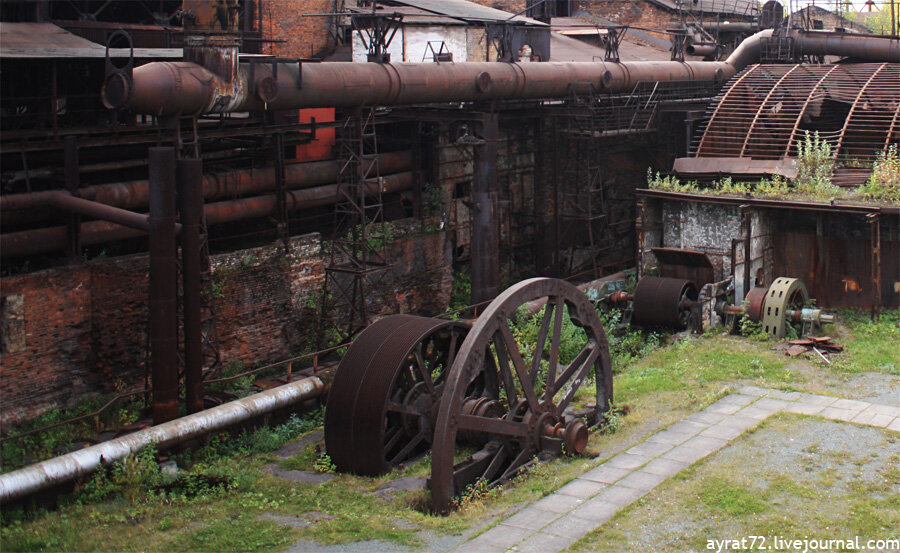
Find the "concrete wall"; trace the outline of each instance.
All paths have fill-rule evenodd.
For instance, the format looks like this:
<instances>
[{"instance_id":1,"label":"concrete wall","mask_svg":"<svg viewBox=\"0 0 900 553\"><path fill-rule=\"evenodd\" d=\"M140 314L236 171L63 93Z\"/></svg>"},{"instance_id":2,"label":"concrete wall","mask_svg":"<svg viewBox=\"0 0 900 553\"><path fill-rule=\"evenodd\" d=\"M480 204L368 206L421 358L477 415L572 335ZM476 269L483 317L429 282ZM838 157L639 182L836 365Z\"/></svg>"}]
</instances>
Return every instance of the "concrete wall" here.
<instances>
[{"instance_id":1,"label":"concrete wall","mask_svg":"<svg viewBox=\"0 0 900 553\"><path fill-rule=\"evenodd\" d=\"M745 261L743 241L742 213L739 206L673 201L645 200L646 225L650 230L644 234L643 263L646 268L658 263L649 248L660 247L697 250L706 253L713 265L715 281L721 280L733 274L735 278L736 296L742 299L746 292L743 288ZM772 255L772 220L770 212L751 210L749 214L751 229L751 244L749 261L750 287L767 286L776 277L773 273L774 259ZM734 241L734 259L731 258Z\"/></svg>"}]
</instances>

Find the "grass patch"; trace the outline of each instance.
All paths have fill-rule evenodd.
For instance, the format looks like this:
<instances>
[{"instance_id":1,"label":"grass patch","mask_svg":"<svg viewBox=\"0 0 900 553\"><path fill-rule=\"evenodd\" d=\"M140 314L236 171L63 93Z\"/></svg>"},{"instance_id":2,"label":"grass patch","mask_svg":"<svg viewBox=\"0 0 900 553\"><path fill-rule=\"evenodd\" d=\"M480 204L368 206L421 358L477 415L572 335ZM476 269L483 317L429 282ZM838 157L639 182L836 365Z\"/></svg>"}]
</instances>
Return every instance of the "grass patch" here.
<instances>
[{"instance_id":1,"label":"grass patch","mask_svg":"<svg viewBox=\"0 0 900 553\"><path fill-rule=\"evenodd\" d=\"M767 505L759 498L759 494L740 486L725 478L719 477L712 477L701 481L699 492L699 498L707 508L729 516L739 516L760 513L767 509Z\"/></svg>"},{"instance_id":2,"label":"grass patch","mask_svg":"<svg viewBox=\"0 0 900 553\"><path fill-rule=\"evenodd\" d=\"M820 376L833 372L891 371L890 361L900 359L896 311L870 327L865 314L843 314L839 341L847 347L838 368L813 366L807 371L793 370L787 357L770 349L772 343L710 333L658 348L627 334L615 367L615 401L625 412L610 432L593 432L585 457L559 459L541 464L496 493L472 493L460 510L445 518L424 513L428 492L410 490L384 499L373 492L397 477L428 477L432 465L428 457L400 471L373 478L339 475L326 484L314 485L277 479L263 469L272 462L286 469L316 470L323 444L311 443L289 460L275 457L271 452L321 426L322 412L281 425L239 435L215 437L201 450L176 456L181 472L176 482L159 479L159 468L149 461L112 469L82 485L79 495L63 499L54 511L4 510L0 541L2 551L112 550L187 551L278 551L301 537L332 545L375 539L415 548L423 546L419 532L425 530L444 535L460 533L549 494L604 459L746 384L811 391ZM736 477L735 467L712 475L719 479L702 487L706 466L702 461L662 485L681 491L662 505L706 516L692 522L692 530L672 535L663 550L682 550L693 547L698 535L721 533L716 527L734 518L747 522L747 532L789 528L788 524L831 524L845 530L900 524L896 501L875 486L898 485L897 457L853 455L838 451L826 452L823 439L808 445L802 455L816 463L796 465L810 478L805 481L761 473L755 482ZM597 534L604 545L599 550L627 551L639 528L630 527L620 514L619 523ZM834 509L823 518L796 518L786 508L803 509L796 501L827 502L833 499L819 491L830 484L836 486ZM868 463L884 463L879 482L851 485ZM656 508L657 500L634 504L624 513L642 513ZM581 388L579 396L588 401L593 386ZM282 519L303 521L307 526L279 524ZM758 460L748 460L747 467L764 471ZM522 335L534 331L530 320ZM885 449L897 443L886 439ZM882 514L864 519L870 511Z\"/></svg>"},{"instance_id":3,"label":"grass patch","mask_svg":"<svg viewBox=\"0 0 900 553\"><path fill-rule=\"evenodd\" d=\"M842 338L845 349L841 355L835 356L832 366L833 370L850 373L879 372L894 375L900 375L900 311L890 310L883 312L876 321L872 321L867 313L857 311L845 310L839 314L840 322L846 330Z\"/></svg>"}]
</instances>

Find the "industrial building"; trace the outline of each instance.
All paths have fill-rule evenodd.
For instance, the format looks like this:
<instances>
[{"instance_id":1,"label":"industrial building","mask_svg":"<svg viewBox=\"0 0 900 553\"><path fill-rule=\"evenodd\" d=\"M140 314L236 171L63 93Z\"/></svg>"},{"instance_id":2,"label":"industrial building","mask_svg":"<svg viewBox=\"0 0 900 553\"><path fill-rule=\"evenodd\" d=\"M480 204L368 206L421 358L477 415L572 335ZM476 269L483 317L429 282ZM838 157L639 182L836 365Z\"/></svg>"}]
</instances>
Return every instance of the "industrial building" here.
<instances>
[{"instance_id":1,"label":"industrial building","mask_svg":"<svg viewBox=\"0 0 900 553\"><path fill-rule=\"evenodd\" d=\"M734 277L735 303L779 277L801 278L821 308L897 309L900 304L900 205L843 198L793 199L648 187L647 172L673 175L685 182L797 177L798 142L811 132L828 143L835 162L830 182L848 192L869 181L878 158L900 143L900 39L814 25L815 14L787 19L783 10L735 0L684 3L655 0L623 3L430 0L367 2L236 0L165 0L60 2L13 0L0 5L2 129L0 361L3 426L14 426L42 412L102 394L148 394L155 425L226 401L209 388L229 364L263 365L334 344L390 314L437 315L448 308L456 279L471 279L471 305L485 304L514 282L537 276L587 282L633 268L641 275L665 264L652 250L679 249L704 254L713 271L704 284Z\"/></svg>"}]
</instances>

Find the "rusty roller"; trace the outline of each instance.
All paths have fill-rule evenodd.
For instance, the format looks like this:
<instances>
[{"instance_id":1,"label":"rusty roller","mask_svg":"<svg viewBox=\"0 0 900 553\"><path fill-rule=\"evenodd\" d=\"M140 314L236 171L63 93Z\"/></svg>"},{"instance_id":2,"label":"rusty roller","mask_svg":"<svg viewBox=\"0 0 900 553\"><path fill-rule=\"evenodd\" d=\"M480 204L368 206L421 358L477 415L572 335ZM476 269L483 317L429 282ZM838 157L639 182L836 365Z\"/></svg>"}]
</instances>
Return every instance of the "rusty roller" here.
<instances>
[{"instance_id":1,"label":"rusty roller","mask_svg":"<svg viewBox=\"0 0 900 553\"><path fill-rule=\"evenodd\" d=\"M382 319L371 325L356 339L342 359L334 378L326 409L325 430L326 450L339 471L368 475L381 474L430 447L438 402L443 385L445 369L453 363L454 356L468 329L466 325L452 321L404 315L394 315Z\"/></svg>"},{"instance_id":2,"label":"rusty roller","mask_svg":"<svg viewBox=\"0 0 900 553\"><path fill-rule=\"evenodd\" d=\"M583 453L588 441L588 426L599 421L612 402L612 372L607 342L598 314L586 296L571 284L556 279L538 278L520 282L499 295L472 324L402 315L387 317L367 328L352 345L339 366L327 404L325 434L327 452L340 470L363 474L380 474L431 447L432 451L432 472L429 484L435 511L446 512L452 508L454 497L479 480L493 484L507 480L531 463L535 457ZM545 303L535 344L521 344L513 336L512 323L526 312L520 308L536 300ZM577 327L578 350L564 354L562 328L566 318ZM465 442L477 452L457 462L456 445ZM589 398L575 398L580 387L593 380L597 387Z\"/></svg>"},{"instance_id":3,"label":"rusty roller","mask_svg":"<svg viewBox=\"0 0 900 553\"><path fill-rule=\"evenodd\" d=\"M645 276L637 284L633 297L632 310L632 321L637 324L647 326L660 326L682 330L688 327L691 320L692 309L698 297L698 290L694 283L685 279Z\"/></svg>"}]
</instances>

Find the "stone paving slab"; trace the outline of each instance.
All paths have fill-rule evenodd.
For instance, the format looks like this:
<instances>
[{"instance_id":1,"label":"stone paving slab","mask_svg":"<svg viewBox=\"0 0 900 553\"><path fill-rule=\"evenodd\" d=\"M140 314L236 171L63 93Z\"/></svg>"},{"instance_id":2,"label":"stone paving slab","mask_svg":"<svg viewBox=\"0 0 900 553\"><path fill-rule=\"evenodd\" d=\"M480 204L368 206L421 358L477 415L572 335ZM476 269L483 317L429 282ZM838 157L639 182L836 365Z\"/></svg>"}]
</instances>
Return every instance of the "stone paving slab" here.
<instances>
[{"instance_id":1,"label":"stone paving slab","mask_svg":"<svg viewBox=\"0 0 900 553\"><path fill-rule=\"evenodd\" d=\"M586 480L582 480L580 476L578 479L565 485L554 493L585 499L594 496L608 486L604 484Z\"/></svg>"},{"instance_id":2,"label":"stone paving slab","mask_svg":"<svg viewBox=\"0 0 900 553\"><path fill-rule=\"evenodd\" d=\"M566 513L572 510L584 502L584 499L568 495L558 493L554 493L545 497L533 504L534 508L554 513Z\"/></svg>"},{"instance_id":3,"label":"stone paving slab","mask_svg":"<svg viewBox=\"0 0 900 553\"><path fill-rule=\"evenodd\" d=\"M641 498L662 482L699 460L719 450L773 414L783 412L812 415L900 432L900 407L805 393L774 390L753 386L744 386L734 393L666 428L579 476L556 491L514 514L493 528L452 550L456 553L537 553L551 553L564 550L614 516L619 511Z\"/></svg>"}]
</instances>

